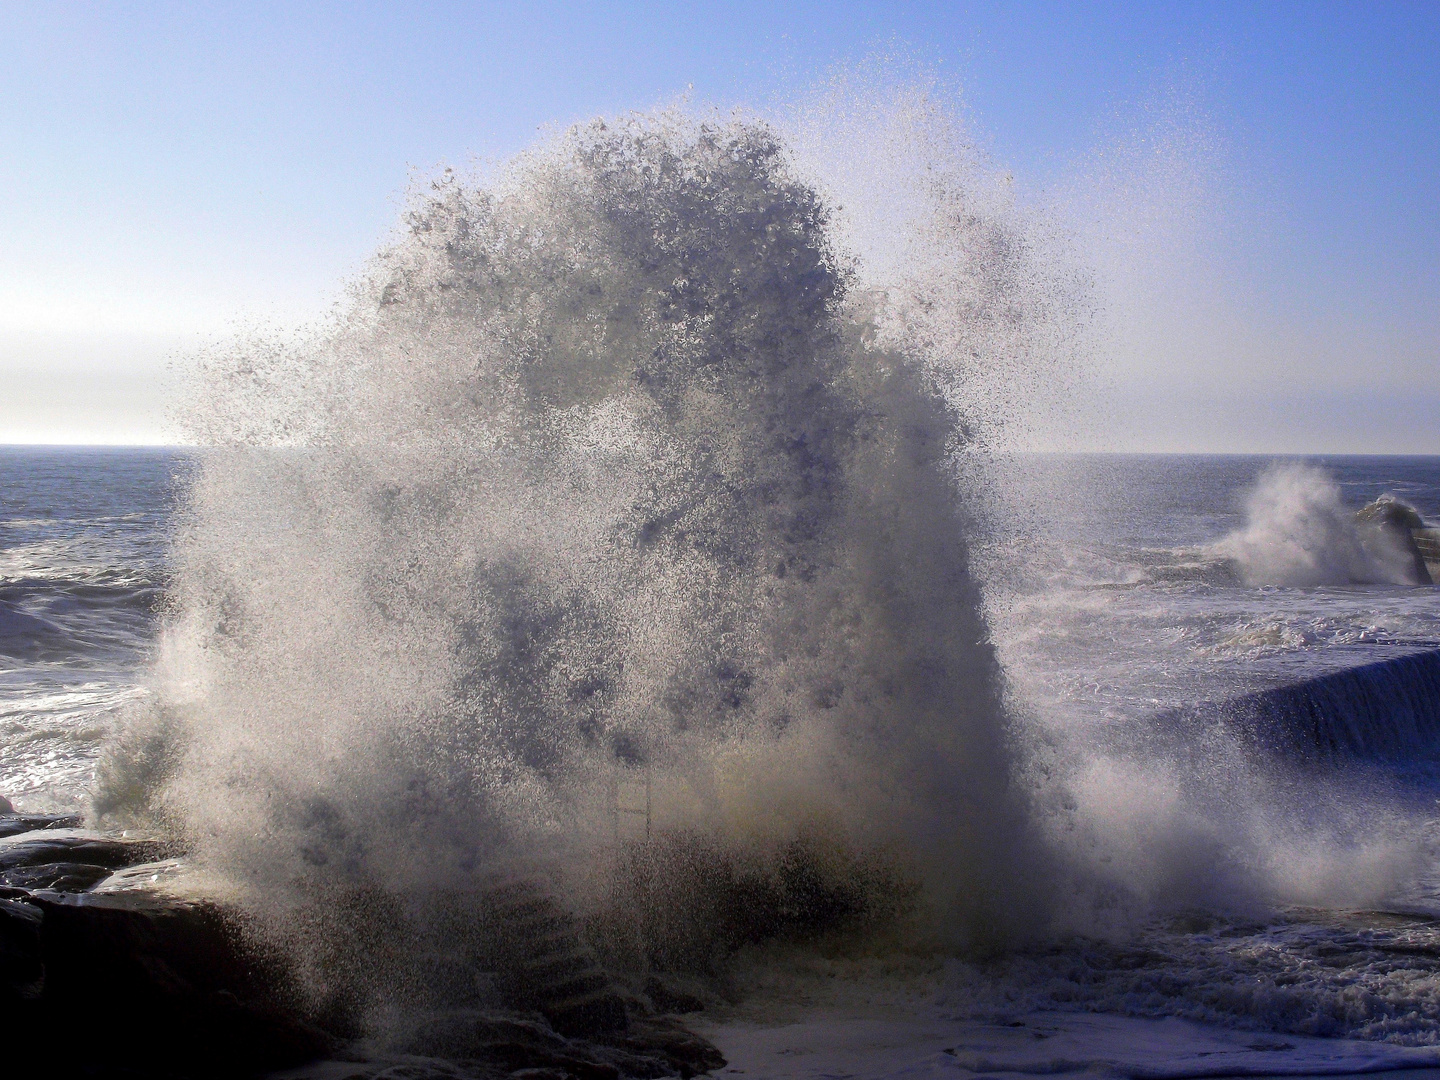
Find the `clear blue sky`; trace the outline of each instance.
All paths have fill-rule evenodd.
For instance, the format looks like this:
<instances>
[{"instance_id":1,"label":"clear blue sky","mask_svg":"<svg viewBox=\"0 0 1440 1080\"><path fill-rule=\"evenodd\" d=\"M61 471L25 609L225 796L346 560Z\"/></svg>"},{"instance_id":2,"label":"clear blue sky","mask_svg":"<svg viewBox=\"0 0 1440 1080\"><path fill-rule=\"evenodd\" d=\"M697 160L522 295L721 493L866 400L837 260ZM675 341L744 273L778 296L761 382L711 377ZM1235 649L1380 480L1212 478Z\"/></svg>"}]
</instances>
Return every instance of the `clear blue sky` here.
<instances>
[{"instance_id":1,"label":"clear blue sky","mask_svg":"<svg viewBox=\"0 0 1440 1080\"><path fill-rule=\"evenodd\" d=\"M318 310L386 232L412 169L515 152L547 125L667 102L688 88L700 101L775 106L841 64L901 51L962 87L970 121L989 150L1035 196L1074 185L1116 142L1143 145L1168 124L1193 130L1205 206L1184 213L1192 231L1147 303L1128 313L1140 325L1101 374L1113 384L1115 429L1096 440L1135 448L1440 451L1440 3L1347 4L771 3L736 4L0 4L0 441L147 441L156 438L164 365L241 318L300 320Z\"/></svg>"}]
</instances>

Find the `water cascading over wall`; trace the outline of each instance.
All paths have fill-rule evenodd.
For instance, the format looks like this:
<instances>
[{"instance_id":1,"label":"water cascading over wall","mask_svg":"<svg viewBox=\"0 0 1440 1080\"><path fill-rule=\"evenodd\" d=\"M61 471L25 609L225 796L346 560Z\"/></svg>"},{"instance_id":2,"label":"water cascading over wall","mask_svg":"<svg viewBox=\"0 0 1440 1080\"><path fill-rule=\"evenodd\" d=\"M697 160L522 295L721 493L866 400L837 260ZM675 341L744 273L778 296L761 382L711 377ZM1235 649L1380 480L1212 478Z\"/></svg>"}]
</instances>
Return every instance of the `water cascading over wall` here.
<instances>
[{"instance_id":1,"label":"water cascading over wall","mask_svg":"<svg viewBox=\"0 0 1440 1080\"><path fill-rule=\"evenodd\" d=\"M1159 724L1204 725L1224 724L1266 756L1309 759L1338 763L1379 759L1429 761L1440 741L1440 650L1400 646L1378 653L1383 658L1357 664L1291 684L1194 707L1159 718Z\"/></svg>"},{"instance_id":2,"label":"water cascading over wall","mask_svg":"<svg viewBox=\"0 0 1440 1080\"><path fill-rule=\"evenodd\" d=\"M256 343L215 360L196 434L209 445L176 540L174 603L157 664L155 700L103 769L96 810L114 816L143 813L182 833L197 859L254 897L348 882L415 894L508 873L542 874L583 894L590 870L613 854L615 777L642 769L650 783L654 843L677 837L759 863L794 846L883 856L921 886L933 931L959 944L1005 937L1036 914L1023 801L1014 790L1000 676L966 558L967 519L952 463L968 428L935 365L936 326L937 288L917 303L865 279L863 258L836 241L832 207L798 175L774 130L754 122L697 122L665 114L580 128L518 159L486 187L445 174L414 198L396 242L381 253L333 323L301 344ZM931 176L932 223L943 230L975 327L989 319L1012 356L1024 334L1024 245ZM965 265L964 237L984 238Z\"/></svg>"}]
</instances>

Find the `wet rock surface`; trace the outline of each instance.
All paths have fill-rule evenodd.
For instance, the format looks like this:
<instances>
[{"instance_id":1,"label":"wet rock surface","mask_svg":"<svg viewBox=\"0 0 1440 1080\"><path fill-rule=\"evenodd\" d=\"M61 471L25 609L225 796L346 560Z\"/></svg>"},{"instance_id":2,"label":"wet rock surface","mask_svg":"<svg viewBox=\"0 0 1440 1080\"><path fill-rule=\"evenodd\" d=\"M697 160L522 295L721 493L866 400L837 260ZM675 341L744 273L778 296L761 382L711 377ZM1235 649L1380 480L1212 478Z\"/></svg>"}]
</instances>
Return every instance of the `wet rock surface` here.
<instances>
[{"instance_id":1,"label":"wet rock surface","mask_svg":"<svg viewBox=\"0 0 1440 1080\"><path fill-rule=\"evenodd\" d=\"M1383 496L1356 512L1355 519L1362 526L1361 543L1369 550L1379 548L1378 554L1383 561L1386 556L1397 557L1405 564L1409 583L1417 585L1435 585L1427 560L1426 550L1429 546L1424 539L1427 532L1424 521L1415 509L1402 501L1389 496Z\"/></svg>"},{"instance_id":2,"label":"wet rock surface","mask_svg":"<svg viewBox=\"0 0 1440 1080\"><path fill-rule=\"evenodd\" d=\"M64 835L47 835L43 832L31 840L28 834L12 837L9 843L0 848L0 875L45 865L59 864L82 865L105 871L105 877L114 870L157 859L166 852L165 846L155 841L105 837L67 831Z\"/></svg>"},{"instance_id":3,"label":"wet rock surface","mask_svg":"<svg viewBox=\"0 0 1440 1080\"><path fill-rule=\"evenodd\" d=\"M7 1059L12 1066L80 1077L202 1077L279 1076L320 1080L394 1080L438 1077L528 1080L645 1080L702 1075L725 1065L717 1050L669 1014L701 1003L654 977L644 987L654 998L617 982L602 969L570 912L533 883L511 882L459 898L421 936L397 938L397 950L417 956L432 998L381 1045L360 1039L353 1019L316 1018L295 989L295 974L280 957L256 951L238 914L216 904L139 886L174 872L173 852L157 841L81 832L72 819L39 818L37 827L5 833L11 822L38 820L5 814L0 819L0 1009L9 1033Z\"/></svg>"},{"instance_id":4,"label":"wet rock surface","mask_svg":"<svg viewBox=\"0 0 1440 1080\"><path fill-rule=\"evenodd\" d=\"M80 817L69 815L28 815L15 813L7 800L0 798L0 838L41 830L79 827L81 823Z\"/></svg>"},{"instance_id":5,"label":"wet rock surface","mask_svg":"<svg viewBox=\"0 0 1440 1080\"><path fill-rule=\"evenodd\" d=\"M479 969L497 973L497 989L510 1007L538 1011L561 1034L572 1036L592 1035L626 1029L629 1014L624 993L601 967L571 914L533 883L515 880L485 891L477 903L460 908L462 912L480 912L482 917L462 916L449 930L467 940L467 960Z\"/></svg>"},{"instance_id":6,"label":"wet rock surface","mask_svg":"<svg viewBox=\"0 0 1440 1080\"><path fill-rule=\"evenodd\" d=\"M420 1061L440 1059L466 1071L455 1075L529 1075L528 1070L545 1070L547 1075L560 1075L582 1080L619 1080L622 1076L647 1080L676 1076L688 1078L723 1067L724 1059L712 1045L687 1030L673 1017L653 1017L635 1020L622 1031L595 1034L585 1039L565 1037L543 1020L501 1016L478 1011L461 1011L433 1016L419 1026L403 1049L411 1055L409 1061L396 1063L416 1067Z\"/></svg>"},{"instance_id":7,"label":"wet rock surface","mask_svg":"<svg viewBox=\"0 0 1440 1080\"><path fill-rule=\"evenodd\" d=\"M7 1059L14 1064L55 1066L62 1059L68 1076L127 1076L134 1070L157 1076L243 1076L312 1059L335 1050L338 1040L303 1019L275 990L283 981L243 946L230 917L214 905L168 901L152 896L137 906L131 899L37 890L21 899L0 899L0 988L6 1018L23 1037L8 1040Z\"/></svg>"}]
</instances>

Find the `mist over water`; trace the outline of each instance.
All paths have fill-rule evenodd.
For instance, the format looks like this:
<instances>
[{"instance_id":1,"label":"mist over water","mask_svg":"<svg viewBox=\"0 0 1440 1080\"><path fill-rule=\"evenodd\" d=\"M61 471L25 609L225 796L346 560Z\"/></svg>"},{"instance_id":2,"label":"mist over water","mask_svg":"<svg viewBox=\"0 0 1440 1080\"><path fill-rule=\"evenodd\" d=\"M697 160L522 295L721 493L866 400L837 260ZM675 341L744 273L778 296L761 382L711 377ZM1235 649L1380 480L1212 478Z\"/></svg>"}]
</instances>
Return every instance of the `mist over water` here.
<instances>
[{"instance_id":1,"label":"mist over water","mask_svg":"<svg viewBox=\"0 0 1440 1080\"><path fill-rule=\"evenodd\" d=\"M1257 918L1298 905L1337 909L1382 903L1409 885L1433 857L1429 788L1407 791L1376 748L1423 771L1434 752L1435 733L1428 715L1412 720L1408 696L1429 691L1386 675L1385 663L1432 640L1433 593L1415 588L1414 558L1370 512L1417 512L1386 494L1363 510L1343 499L1336 477L1314 464L1205 460L1152 488L1137 491L1131 480L1156 458L1008 463L992 486L1012 522L984 538L986 578L1005 578L986 611L1030 742L1017 761L1040 805L1034 817L1072 878L1056 886L1068 896L1060 922L1081 933L1127 934L1155 917L1193 909ZM1302 688L1334 671L1375 662L1374 684L1301 709ZM1204 529L1154 544L1172 519ZM1038 526L1024 516L1035 505L1052 516ZM1357 732L1349 739L1333 734L1348 724ZM1228 473L1220 486L1204 474ZM1413 609L1415 622L1391 616Z\"/></svg>"}]
</instances>

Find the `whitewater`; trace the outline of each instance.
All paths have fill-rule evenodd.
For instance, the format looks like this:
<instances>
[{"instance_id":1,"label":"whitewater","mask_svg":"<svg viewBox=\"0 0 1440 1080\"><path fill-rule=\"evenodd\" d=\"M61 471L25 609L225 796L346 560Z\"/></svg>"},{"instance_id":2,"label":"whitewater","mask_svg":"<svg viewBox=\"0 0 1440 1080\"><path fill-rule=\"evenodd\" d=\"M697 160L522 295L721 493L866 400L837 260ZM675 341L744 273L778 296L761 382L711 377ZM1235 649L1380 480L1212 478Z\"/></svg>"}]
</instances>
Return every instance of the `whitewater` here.
<instances>
[{"instance_id":1,"label":"whitewater","mask_svg":"<svg viewBox=\"0 0 1440 1080\"><path fill-rule=\"evenodd\" d=\"M247 913L247 934L293 962L311 1010L380 1049L409 1046L437 1015L504 1004L469 942L502 890L525 888L566 911L613 987L586 1000L690 1008L735 1071L777 1076L1102 1071L1125 1075L1309 1074L1440 1065L1436 744L1440 744L1440 609L1417 536L1440 517L1440 464L1431 459L1176 458L1029 454L1021 449L1027 419L1063 398L1084 345L1085 277L1064 231L1031 210L922 94L884 102L821 103L782 122L664 112L580 125L482 176L446 171L416 188L395 233L329 320L300 334L248 336L208 355L186 419L202 450L140 453L5 451L0 778L19 811L80 811L94 827L162 837L181 856L155 868L152 887L217 896Z\"/></svg>"}]
</instances>

